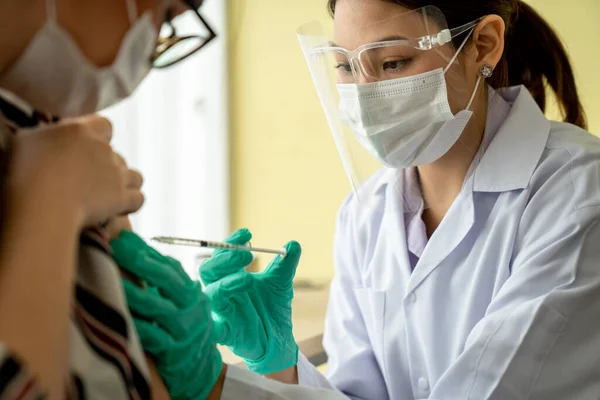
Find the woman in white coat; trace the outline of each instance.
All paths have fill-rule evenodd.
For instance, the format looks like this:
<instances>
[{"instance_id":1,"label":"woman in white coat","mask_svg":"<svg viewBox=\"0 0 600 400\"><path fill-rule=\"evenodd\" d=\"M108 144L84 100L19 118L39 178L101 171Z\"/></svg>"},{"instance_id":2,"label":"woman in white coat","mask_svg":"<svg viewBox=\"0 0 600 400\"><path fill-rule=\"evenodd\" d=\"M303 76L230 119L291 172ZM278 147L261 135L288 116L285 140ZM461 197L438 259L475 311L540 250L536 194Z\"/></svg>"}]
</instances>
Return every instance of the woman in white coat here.
<instances>
[{"instance_id":1,"label":"woman in white coat","mask_svg":"<svg viewBox=\"0 0 600 400\"><path fill-rule=\"evenodd\" d=\"M300 37L318 92L336 139L343 123L363 147L385 167L362 183L340 208L335 243L335 270L323 341L329 357L328 375L322 376L301 354L287 359L275 376L282 381L335 389L354 399L477 399L600 399L600 327L596 322L600 312L600 141L588 133L567 53L552 29L531 7L518 0L405 0L379 1L328 0L334 20L334 45L310 27L300 30ZM249 302L230 290L209 290L215 304L227 301L228 307L214 311L221 323L228 323L229 337L222 341L245 357L254 337L238 321L264 321L265 352L261 361L268 364L277 358L277 346L293 347L293 335L283 336L269 327L283 315L270 315L260 304L262 292L251 293ZM230 256L201 266L203 277L239 271L243 266ZM563 122L549 121L544 115L547 86L552 89L565 116ZM334 91L326 87L332 74ZM246 360L255 368L258 360ZM324 69L335 67L334 75Z\"/></svg>"}]
</instances>

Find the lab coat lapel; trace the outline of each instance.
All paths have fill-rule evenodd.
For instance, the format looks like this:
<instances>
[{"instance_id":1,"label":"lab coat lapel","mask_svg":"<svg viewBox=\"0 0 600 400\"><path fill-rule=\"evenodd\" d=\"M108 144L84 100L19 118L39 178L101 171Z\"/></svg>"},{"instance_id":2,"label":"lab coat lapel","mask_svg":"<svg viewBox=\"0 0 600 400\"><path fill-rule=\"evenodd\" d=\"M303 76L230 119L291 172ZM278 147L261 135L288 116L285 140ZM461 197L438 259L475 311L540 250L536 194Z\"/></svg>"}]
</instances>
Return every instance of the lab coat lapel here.
<instances>
[{"instance_id":1,"label":"lab coat lapel","mask_svg":"<svg viewBox=\"0 0 600 400\"><path fill-rule=\"evenodd\" d=\"M410 278L407 290L406 295L410 294L413 290L423 282L432 271L442 264L444 260L462 241L471 229L475 221L475 217L472 184L473 181L471 176L468 180L465 186L430 239L425 249Z\"/></svg>"},{"instance_id":2,"label":"lab coat lapel","mask_svg":"<svg viewBox=\"0 0 600 400\"><path fill-rule=\"evenodd\" d=\"M473 172L469 173L462 190L428 243L410 279L406 294L408 295L421 284L434 269L441 265L451 252L459 246L474 225L475 219L474 192L500 192L526 188L545 146L550 130L550 124L525 86L513 87L498 93L489 87L490 98L484 145L472 164ZM513 159L508 164L505 160L506 153L511 152ZM515 142L521 145L517 148L513 147ZM527 126L527 132L523 132L523 126Z\"/></svg>"},{"instance_id":3,"label":"lab coat lapel","mask_svg":"<svg viewBox=\"0 0 600 400\"><path fill-rule=\"evenodd\" d=\"M382 274L380 278L384 285L390 285L396 282L408 282L412 272L406 244L407 238L405 224L406 213L416 206L413 204L415 200L405 186L404 181L406 179L404 171L401 176L397 177L394 184L388 186L386 203L387 205L384 221L385 227L384 231L389 235L385 240L389 240L388 249L398 249L392 252L395 259L395 267L392 269L383 268Z\"/></svg>"}]
</instances>

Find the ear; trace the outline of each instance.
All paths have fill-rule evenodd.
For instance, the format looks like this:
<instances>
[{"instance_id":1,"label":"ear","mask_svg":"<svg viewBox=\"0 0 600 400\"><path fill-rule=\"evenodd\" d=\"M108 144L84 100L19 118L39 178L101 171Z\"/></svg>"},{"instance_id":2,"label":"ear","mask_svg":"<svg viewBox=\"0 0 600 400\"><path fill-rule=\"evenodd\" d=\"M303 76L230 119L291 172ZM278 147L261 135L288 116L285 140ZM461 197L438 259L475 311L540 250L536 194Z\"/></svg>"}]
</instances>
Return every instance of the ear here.
<instances>
[{"instance_id":1,"label":"ear","mask_svg":"<svg viewBox=\"0 0 600 400\"><path fill-rule=\"evenodd\" d=\"M495 68L501 59L504 50L505 40L505 24L503 19L497 15L490 15L483 18L476 27L473 33L473 38L472 42L476 51L476 59L477 69L486 64Z\"/></svg>"}]
</instances>

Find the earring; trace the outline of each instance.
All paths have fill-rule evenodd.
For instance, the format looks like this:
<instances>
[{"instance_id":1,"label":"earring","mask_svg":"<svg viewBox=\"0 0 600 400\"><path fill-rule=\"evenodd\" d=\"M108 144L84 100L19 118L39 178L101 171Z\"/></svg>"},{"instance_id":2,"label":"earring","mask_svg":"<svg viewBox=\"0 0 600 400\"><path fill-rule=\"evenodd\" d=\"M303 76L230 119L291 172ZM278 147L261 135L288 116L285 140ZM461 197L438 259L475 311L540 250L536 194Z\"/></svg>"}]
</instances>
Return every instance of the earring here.
<instances>
[{"instance_id":1,"label":"earring","mask_svg":"<svg viewBox=\"0 0 600 400\"><path fill-rule=\"evenodd\" d=\"M479 70L479 76L485 79L489 78L490 77L493 75L493 67L488 64L483 64Z\"/></svg>"}]
</instances>

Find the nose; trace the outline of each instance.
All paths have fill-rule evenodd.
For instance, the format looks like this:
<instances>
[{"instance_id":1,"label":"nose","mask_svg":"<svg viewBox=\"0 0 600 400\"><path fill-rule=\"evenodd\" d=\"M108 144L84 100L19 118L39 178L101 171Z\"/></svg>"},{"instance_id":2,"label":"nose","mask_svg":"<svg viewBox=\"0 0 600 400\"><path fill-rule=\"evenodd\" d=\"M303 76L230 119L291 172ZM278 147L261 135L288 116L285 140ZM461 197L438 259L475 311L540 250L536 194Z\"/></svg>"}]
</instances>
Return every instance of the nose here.
<instances>
[{"instance_id":1,"label":"nose","mask_svg":"<svg viewBox=\"0 0 600 400\"><path fill-rule=\"evenodd\" d=\"M378 79L371 77L367 76L365 73L360 70L358 70L357 73L357 77L356 81L360 84L373 83L378 81Z\"/></svg>"},{"instance_id":2,"label":"nose","mask_svg":"<svg viewBox=\"0 0 600 400\"><path fill-rule=\"evenodd\" d=\"M377 80L373 78L368 76L364 71L364 67L363 69L358 60L359 59L354 59L352 62L352 67L353 65L355 79L356 83L360 84L376 82Z\"/></svg>"},{"instance_id":3,"label":"nose","mask_svg":"<svg viewBox=\"0 0 600 400\"><path fill-rule=\"evenodd\" d=\"M357 72L358 76L357 83L361 84L372 83L377 81L376 79L369 77L362 73L363 72Z\"/></svg>"}]
</instances>

